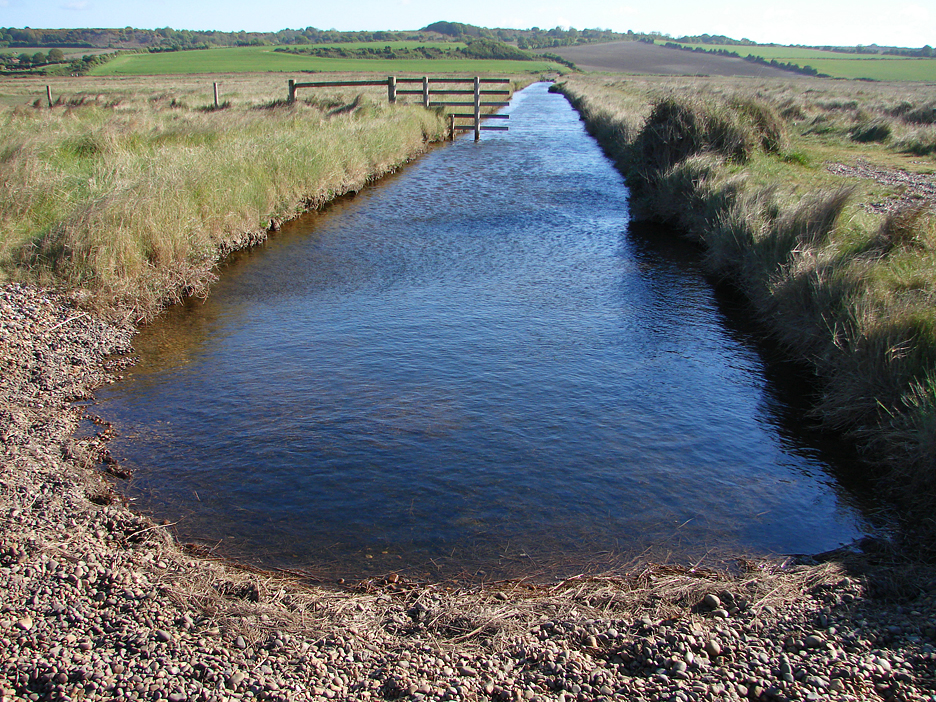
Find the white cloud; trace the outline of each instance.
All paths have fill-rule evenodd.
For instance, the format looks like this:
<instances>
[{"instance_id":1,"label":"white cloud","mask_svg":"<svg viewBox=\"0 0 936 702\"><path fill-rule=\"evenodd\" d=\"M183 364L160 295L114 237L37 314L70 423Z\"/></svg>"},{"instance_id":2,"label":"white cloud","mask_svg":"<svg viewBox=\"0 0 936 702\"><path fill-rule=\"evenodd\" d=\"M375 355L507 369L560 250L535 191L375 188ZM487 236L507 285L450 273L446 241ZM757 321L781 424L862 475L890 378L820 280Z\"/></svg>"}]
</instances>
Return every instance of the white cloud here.
<instances>
[{"instance_id":1,"label":"white cloud","mask_svg":"<svg viewBox=\"0 0 936 702\"><path fill-rule=\"evenodd\" d=\"M913 4L909 5L904 5L898 9L897 14L910 21L925 22L929 20L931 15L930 10L920 5Z\"/></svg>"}]
</instances>

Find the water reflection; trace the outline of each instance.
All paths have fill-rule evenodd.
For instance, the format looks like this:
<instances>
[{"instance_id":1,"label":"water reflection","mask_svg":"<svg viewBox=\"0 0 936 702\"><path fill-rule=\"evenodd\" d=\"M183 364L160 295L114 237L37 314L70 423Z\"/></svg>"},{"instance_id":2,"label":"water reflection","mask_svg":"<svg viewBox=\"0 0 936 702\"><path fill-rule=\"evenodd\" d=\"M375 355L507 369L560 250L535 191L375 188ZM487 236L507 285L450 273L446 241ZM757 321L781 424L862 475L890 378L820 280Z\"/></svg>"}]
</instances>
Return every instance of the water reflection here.
<instances>
[{"instance_id":1,"label":"water reflection","mask_svg":"<svg viewBox=\"0 0 936 702\"><path fill-rule=\"evenodd\" d=\"M125 381L102 394L100 411L122 429L111 450L136 469L129 492L143 508L172 521L184 539L199 539L226 555L328 575L360 575L401 569L422 577L484 572L488 578L522 571L560 574L651 548L682 561L725 550L808 552L829 549L868 530L858 491L842 488L833 476L848 469L832 451L817 449L796 425L752 332L726 314L731 305L703 276L691 245L629 224L626 188L563 99L536 85L515 98L510 132L440 148L393 178L286 227L264 247L233 258L209 298L179 307L144 332L138 342L142 360Z\"/></svg>"}]
</instances>

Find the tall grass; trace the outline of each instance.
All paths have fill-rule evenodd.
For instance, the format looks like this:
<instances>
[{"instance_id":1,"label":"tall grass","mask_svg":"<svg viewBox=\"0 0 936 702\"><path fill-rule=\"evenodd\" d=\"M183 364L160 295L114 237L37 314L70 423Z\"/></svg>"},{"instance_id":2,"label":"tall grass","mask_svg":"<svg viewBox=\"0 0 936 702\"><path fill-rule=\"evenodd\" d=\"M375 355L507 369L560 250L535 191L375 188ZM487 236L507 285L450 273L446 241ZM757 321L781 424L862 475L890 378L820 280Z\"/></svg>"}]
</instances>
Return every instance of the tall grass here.
<instances>
[{"instance_id":1,"label":"tall grass","mask_svg":"<svg viewBox=\"0 0 936 702\"><path fill-rule=\"evenodd\" d=\"M140 96L72 96L54 108L12 107L0 113L0 277L87 290L99 303L131 311L137 318L150 315L164 302L205 289L216 261L228 251L263 237L268 227L342 193L358 190L371 179L396 168L445 135L444 115L413 106L395 105L365 96L337 96L285 106L274 100L217 110L189 104L175 93Z\"/></svg>"},{"instance_id":2,"label":"tall grass","mask_svg":"<svg viewBox=\"0 0 936 702\"><path fill-rule=\"evenodd\" d=\"M906 115L928 119L928 96L919 92L897 101L894 93L844 86L839 94L826 82L804 83L799 91L782 85L708 81L608 85L589 78L570 78L561 86L624 172L632 189L632 209L637 217L672 222L705 244L707 266L742 289L774 335L797 357L812 364L823 386L813 412L826 426L850 433L867 449L870 462L883 467L918 515L936 506L936 213L931 202L873 215L865 205L886 193L886 186L833 177L821 165L828 159L871 159L894 165L902 144L894 139ZM650 98L650 107L635 112L613 96L627 90ZM866 139L859 124L887 124L889 129ZM820 134L817 124L829 125Z\"/></svg>"}]
</instances>

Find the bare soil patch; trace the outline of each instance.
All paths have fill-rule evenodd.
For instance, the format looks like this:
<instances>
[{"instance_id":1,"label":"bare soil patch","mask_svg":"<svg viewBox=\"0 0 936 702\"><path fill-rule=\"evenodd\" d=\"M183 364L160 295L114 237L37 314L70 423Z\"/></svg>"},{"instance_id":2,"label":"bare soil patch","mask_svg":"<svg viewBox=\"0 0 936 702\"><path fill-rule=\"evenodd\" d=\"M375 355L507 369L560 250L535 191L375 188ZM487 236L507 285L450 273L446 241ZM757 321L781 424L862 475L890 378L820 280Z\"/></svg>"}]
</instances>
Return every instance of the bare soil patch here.
<instances>
[{"instance_id":1,"label":"bare soil patch","mask_svg":"<svg viewBox=\"0 0 936 702\"><path fill-rule=\"evenodd\" d=\"M748 62L741 59L696 52L681 51L636 41L623 41L606 43L554 48L547 51L574 62L580 70L632 73L637 74L683 75L746 76L762 78L790 78L789 72Z\"/></svg>"}]
</instances>

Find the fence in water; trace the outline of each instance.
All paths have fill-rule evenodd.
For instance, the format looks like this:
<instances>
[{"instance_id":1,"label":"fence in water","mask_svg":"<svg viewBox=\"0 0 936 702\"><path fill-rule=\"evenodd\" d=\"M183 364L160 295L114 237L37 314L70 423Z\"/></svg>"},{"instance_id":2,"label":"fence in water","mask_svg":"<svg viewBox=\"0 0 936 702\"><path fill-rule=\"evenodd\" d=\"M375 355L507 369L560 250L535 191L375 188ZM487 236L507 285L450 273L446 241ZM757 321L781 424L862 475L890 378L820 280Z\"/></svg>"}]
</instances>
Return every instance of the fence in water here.
<instances>
[{"instance_id":1,"label":"fence in water","mask_svg":"<svg viewBox=\"0 0 936 702\"><path fill-rule=\"evenodd\" d=\"M486 96L510 96L511 90L482 90L481 86L488 84L510 84L510 79L494 78L431 78L427 76L420 78L400 78L391 75L385 80L319 81L298 83L291 78L288 82L288 103L295 102L297 89L329 87L380 86L386 85L389 103L395 103L398 95L421 95L426 108L440 107L473 108L472 113L450 113L451 127L451 135L453 140L457 131L473 130L477 141L482 130L508 131L508 126L482 125L482 119L509 119L509 115L493 114L482 114L482 108L508 106L509 102L495 102L482 100ZM446 101L435 101L432 96L470 96L472 100ZM431 83L446 85L460 85L471 84L471 89L461 88L430 88ZM421 84L421 89L398 89L399 84ZM469 124L459 124L457 120L471 119Z\"/></svg>"}]
</instances>

